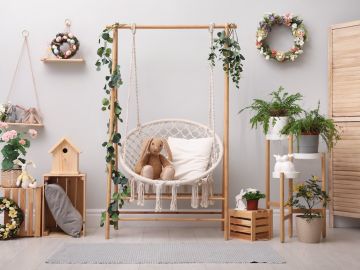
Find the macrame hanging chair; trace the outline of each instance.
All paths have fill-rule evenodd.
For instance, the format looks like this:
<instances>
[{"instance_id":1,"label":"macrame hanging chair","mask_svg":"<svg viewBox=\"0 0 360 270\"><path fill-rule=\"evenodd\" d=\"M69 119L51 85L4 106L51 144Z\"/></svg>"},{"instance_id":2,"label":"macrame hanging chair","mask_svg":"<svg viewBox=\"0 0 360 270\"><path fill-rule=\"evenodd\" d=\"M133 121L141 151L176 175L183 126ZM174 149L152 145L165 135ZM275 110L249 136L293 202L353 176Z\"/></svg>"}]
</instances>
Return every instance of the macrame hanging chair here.
<instances>
[{"instance_id":1,"label":"macrame hanging chair","mask_svg":"<svg viewBox=\"0 0 360 270\"><path fill-rule=\"evenodd\" d=\"M162 211L161 200L161 194L163 187L171 187L171 191L172 197L170 207L171 211L177 211L177 193L178 187L185 185L192 185L192 192L191 207L198 208L199 204L199 188L201 188L201 197L200 206L205 208L214 203L208 199L213 195L213 187L214 183L213 176L213 172L220 163L223 155L223 148L221 140L214 130L214 86L213 65L209 65L210 82L209 89L209 126L192 121L181 119L163 119L141 124L140 119L137 76L136 57L136 45L135 41L136 27L133 23L132 28L132 52L130 72L130 88L128 94L127 105L127 110L125 122L125 136L122 142L121 153L119 157L119 161L125 172L130 175L129 180L131 193L130 202L134 201L137 193L137 205L144 205L144 194L151 186L155 190L156 196L155 211ZM170 137L189 139L193 139L209 137L214 139L211 154L211 158L206 171L192 179L180 179L172 180L150 179L142 176L134 172L134 168L140 154L144 140L153 137L158 137L166 139ZM135 90L137 118L137 127L129 132L128 131L129 105L131 99L131 95ZM213 23L209 27L211 47L213 43Z\"/></svg>"}]
</instances>

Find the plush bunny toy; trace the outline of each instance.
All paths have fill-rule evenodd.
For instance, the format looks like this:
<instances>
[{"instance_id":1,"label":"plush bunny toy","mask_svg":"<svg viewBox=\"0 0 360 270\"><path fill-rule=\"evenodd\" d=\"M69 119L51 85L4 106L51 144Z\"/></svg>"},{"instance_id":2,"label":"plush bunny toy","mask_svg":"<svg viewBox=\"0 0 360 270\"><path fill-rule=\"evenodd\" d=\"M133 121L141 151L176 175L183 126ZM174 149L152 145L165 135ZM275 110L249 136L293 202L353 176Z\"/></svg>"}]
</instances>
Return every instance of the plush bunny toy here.
<instances>
[{"instance_id":1,"label":"plush bunny toy","mask_svg":"<svg viewBox=\"0 0 360 270\"><path fill-rule=\"evenodd\" d=\"M151 138L144 141L143 148L140 154L140 158L135 166L135 172L147 178L153 179L174 180L175 170L171 163L172 159L172 154L169 145L165 139L157 138ZM164 147L168 155L169 160L160 153Z\"/></svg>"}]
</instances>

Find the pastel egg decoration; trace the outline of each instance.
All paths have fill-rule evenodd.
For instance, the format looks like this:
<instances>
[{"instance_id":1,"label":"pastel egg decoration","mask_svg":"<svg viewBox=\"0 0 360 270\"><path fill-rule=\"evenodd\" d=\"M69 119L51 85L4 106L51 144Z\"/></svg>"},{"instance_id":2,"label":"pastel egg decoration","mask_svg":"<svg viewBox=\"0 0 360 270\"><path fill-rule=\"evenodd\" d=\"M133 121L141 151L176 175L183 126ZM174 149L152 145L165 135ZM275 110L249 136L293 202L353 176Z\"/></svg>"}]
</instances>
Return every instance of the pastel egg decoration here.
<instances>
[{"instance_id":1,"label":"pastel egg decoration","mask_svg":"<svg viewBox=\"0 0 360 270\"><path fill-rule=\"evenodd\" d=\"M66 33L58 33L52 41L50 47L52 52L57 58L62 59L68 59L72 57L76 54L79 49L80 43L78 39L71 33L64 32Z\"/></svg>"}]
</instances>

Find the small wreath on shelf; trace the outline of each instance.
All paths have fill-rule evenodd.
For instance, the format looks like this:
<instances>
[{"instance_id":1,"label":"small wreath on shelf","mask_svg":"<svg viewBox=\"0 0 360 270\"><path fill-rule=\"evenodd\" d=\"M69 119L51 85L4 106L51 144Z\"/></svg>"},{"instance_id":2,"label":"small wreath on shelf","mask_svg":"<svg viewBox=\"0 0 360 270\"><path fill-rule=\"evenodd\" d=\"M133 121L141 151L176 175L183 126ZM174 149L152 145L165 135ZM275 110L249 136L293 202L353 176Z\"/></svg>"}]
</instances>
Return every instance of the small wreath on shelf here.
<instances>
[{"instance_id":1,"label":"small wreath on shelf","mask_svg":"<svg viewBox=\"0 0 360 270\"><path fill-rule=\"evenodd\" d=\"M78 39L71 33L58 33L51 43L51 50L52 52L57 58L62 59L66 59L70 58L75 55L79 48L80 44ZM67 46L63 45L67 43Z\"/></svg>"},{"instance_id":2,"label":"small wreath on shelf","mask_svg":"<svg viewBox=\"0 0 360 270\"><path fill-rule=\"evenodd\" d=\"M256 47L260 52L267 60L272 59L276 60L279 62L289 61L294 61L299 55L303 53L303 47L307 38L307 31L305 27L301 18L293 15L289 13L283 16L272 13L264 15L263 20L259 24L256 34ZM290 28L294 39L294 44L292 48L288 51L284 52L273 49L266 43L266 39L271 31L274 25L282 25L286 26Z\"/></svg>"},{"instance_id":3,"label":"small wreath on shelf","mask_svg":"<svg viewBox=\"0 0 360 270\"><path fill-rule=\"evenodd\" d=\"M2 197L0 197L0 213L7 212L9 219L10 217L10 222L5 224L0 224L0 240L7 240L16 237L20 229L20 227L24 219L23 213L21 209L19 207L13 200Z\"/></svg>"}]
</instances>

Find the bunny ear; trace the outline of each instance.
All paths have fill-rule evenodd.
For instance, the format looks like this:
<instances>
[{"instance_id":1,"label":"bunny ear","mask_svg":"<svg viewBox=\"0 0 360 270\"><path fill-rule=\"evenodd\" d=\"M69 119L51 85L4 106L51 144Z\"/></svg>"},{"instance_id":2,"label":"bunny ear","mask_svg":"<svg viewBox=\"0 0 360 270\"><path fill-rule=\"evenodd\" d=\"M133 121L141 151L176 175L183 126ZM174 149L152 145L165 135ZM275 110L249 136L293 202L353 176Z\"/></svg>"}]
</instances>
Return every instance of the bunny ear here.
<instances>
[{"instance_id":1,"label":"bunny ear","mask_svg":"<svg viewBox=\"0 0 360 270\"><path fill-rule=\"evenodd\" d=\"M169 161L172 161L173 159L171 150L169 145L166 139L162 139L162 140L165 150L167 153Z\"/></svg>"},{"instance_id":2,"label":"bunny ear","mask_svg":"<svg viewBox=\"0 0 360 270\"><path fill-rule=\"evenodd\" d=\"M147 138L149 139L144 140L142 148L140 154L140 159L143 159L145 155L149 152L149 148L151 143L153 139L151 138Z\"/></svg>"}]
</instances>

